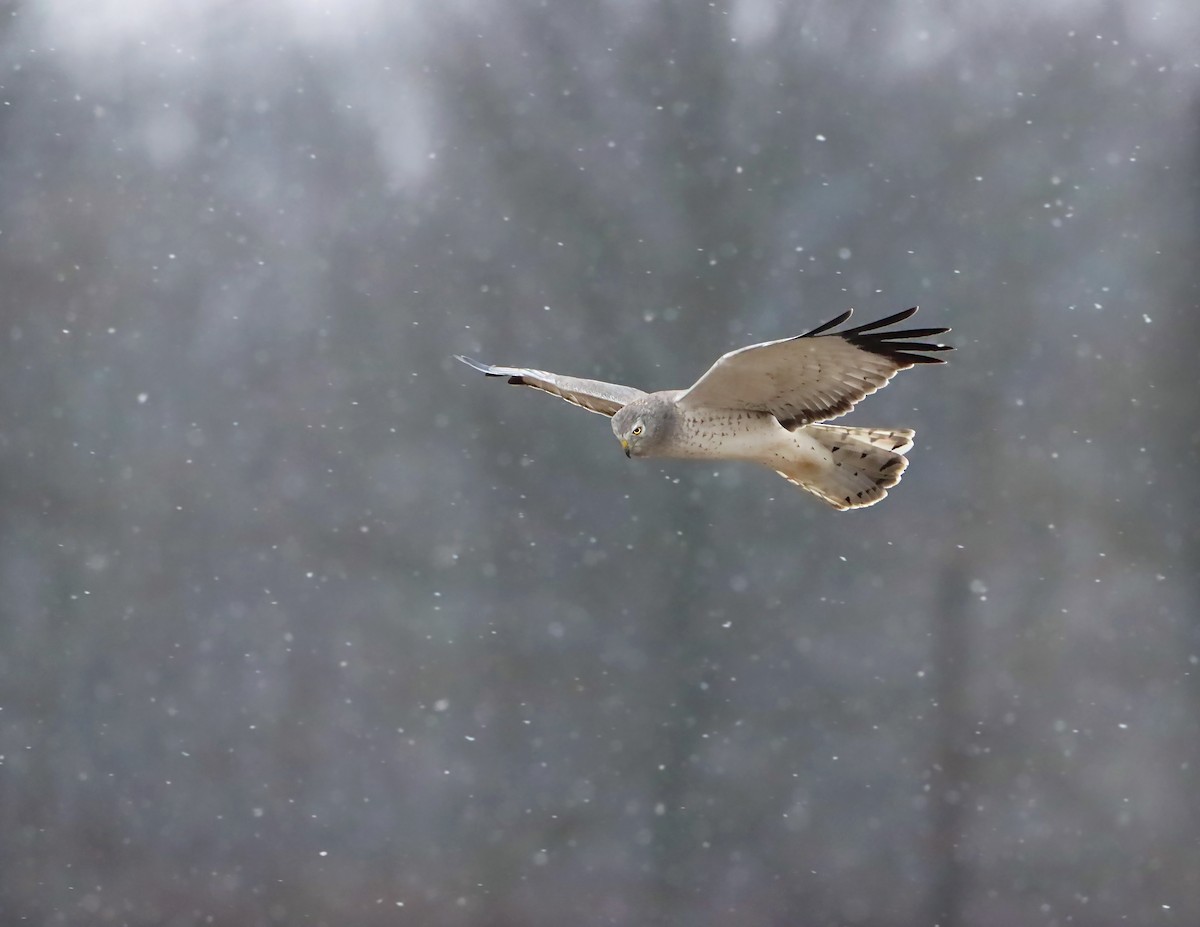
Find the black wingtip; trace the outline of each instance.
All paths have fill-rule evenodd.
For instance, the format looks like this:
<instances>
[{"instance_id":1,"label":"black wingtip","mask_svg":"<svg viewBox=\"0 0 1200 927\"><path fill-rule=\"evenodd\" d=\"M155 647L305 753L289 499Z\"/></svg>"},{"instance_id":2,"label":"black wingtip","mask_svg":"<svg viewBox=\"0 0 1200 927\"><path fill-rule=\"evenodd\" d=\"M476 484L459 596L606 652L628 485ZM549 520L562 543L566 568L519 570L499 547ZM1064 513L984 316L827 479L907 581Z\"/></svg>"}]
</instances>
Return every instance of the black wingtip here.
<instances>
[{"instance_id":1,"label":"black wingtip","mask_svg":"<svg viewBox=\"0 0 1200 927\"><path fill-rule=\"evenodd\" d=\"M919 307L915 306L874 322L868 323L846 331L840 334L847 335L855 335L876 330L880 328L901 322L909 318L918 312Z\"/></svg>"},{"instance_id":2,"label":"black wingtip","mask_svg":"<svg viewBox=\"0 0 1200 927\"><path fill-rule=\"evenodd\" d=\"M493 372L494 368L490 365L462 355L456 354L452 356L459 361L467 365L473 369L486 375L494 377L502 376L503 374Z\"/></svg>"},{"instance_id":3,"label":"black wingtip","mask_svg":"<svg viewBox=\"0 0 1200 927\"><path fill-rule=\"evenodd\" d=\"M944 359L927 354L954 350L953 346L915 340L943 334L950 331L950 327L933 327L886 331L879 330L904 321L915 315L919 307L915 306L873 322L838 332L828 330L849 317L849 312L832 321L813 330L808 335L827 333L831 336L840 337L857 347L888 358L903 367L925 364L945 363Z\"/></svg>"},{"instance_id":4,"label":"black wingtip","mask_svg":"<svg viewBox=\"0 0 1200 927\"><path fill-rule=\"evenodd\" d=\"M906 330L906 335L911 338L928 337L946 333L951 331L952 329L948 327L932 327L920 329L910 329Z\"/></svg>"},{"instance_id":5,"label":"black wingtip","mask_svg":"<svg viewBox=\"0 0 1200 927\"><path fill-rule=\"evenodd\" d=\"M889 352L878 351L874 353L881 353L899 363L911 366L921 364L943 364L947 361L943 358L905 352ZM929 346L921 349L926 351L937 350L953 350L953 347L937 346Z\"/></svg>"},{"instance_id":6,"label":"black wingtip","mask_svg":"<svg viewBox=\"0 0 1200 927\"><path fill-rule=\"evenodd\" d=\"M805 333L800 337L809 337L818 335L836 326L841 324L850 318L854 311L851 307L835 318Z\"/></svg>"}]
</instances>

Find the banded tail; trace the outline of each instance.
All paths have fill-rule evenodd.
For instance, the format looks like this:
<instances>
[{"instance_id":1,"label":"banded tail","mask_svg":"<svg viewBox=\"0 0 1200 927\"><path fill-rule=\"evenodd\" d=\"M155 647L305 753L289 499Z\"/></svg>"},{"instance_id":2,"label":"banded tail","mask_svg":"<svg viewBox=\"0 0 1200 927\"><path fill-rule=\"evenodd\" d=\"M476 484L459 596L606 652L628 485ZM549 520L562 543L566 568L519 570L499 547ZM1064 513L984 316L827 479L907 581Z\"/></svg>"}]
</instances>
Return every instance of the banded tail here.
<instances>
[{"instance_id":1,"label":"banded tail","mask_svg":"<svg viewBox=\"0 0 1200 927\"><path fill-rule=\"evenodd\" d=\"M811 424L803 427L801 431L816 442L828 456L824 466L815 471L812 467L805 467L792 474L778 469L779 474L793 483L816 495L839 510L870 506L886 497L888 489L898 483L909 462L903 455L913 446L914 431L910 429L888 429Z\"/></svg>"}]
</instances>

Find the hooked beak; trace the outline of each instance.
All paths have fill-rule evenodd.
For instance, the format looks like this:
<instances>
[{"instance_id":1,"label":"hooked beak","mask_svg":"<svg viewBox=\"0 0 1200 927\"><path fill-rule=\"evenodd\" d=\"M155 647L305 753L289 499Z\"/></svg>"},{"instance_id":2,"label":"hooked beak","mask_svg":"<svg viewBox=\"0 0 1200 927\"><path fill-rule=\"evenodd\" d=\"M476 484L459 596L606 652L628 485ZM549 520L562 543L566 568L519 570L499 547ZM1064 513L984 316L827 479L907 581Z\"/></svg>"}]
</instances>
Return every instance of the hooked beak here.
<instances>
[{"instance_id":1,"label":"hooked beak","mask_svg":"<svg viewBox=\"0 0 1200 927\"><path fill-rule=\"evenodd\" d=\"M622 447L627 458L631 458L631 453L628 440L624 438L620 438L619 440Z\"/></svg>"}]
</instances>

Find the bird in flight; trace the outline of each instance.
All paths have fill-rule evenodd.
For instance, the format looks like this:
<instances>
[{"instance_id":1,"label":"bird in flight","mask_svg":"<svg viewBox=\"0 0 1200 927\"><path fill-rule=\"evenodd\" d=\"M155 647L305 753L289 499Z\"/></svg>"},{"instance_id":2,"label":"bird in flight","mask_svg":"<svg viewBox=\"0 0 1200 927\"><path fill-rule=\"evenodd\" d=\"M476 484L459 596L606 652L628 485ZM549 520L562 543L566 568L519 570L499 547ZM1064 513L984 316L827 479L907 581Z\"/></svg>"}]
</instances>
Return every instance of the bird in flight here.
<instances>
[{"instance_id":1,"label":"bird in flight","mask_svg":"<svg viewBox=\"0 0 1200 927\"><path fill-rule=\"evenodd\" d=\"M750 345L725 354L688 389L647 392L628 386L560 375L536 369L489 365L457 354L455 358L490 377L506 377L508 382L543 390L590 411L611 417L612 429L627 457L749 461L765 466L840 510L869 506L884 498L909 464L904 454L914 445L912 428L875 428L824 424L850 411L858 401L884 387L897 372L918 365L944 362L933 353L952 350L952 346L918 340L947 333L950 328L940 327L881 331L916 314L915 306L875 322L840 331L831 331L849 319L853 309L799 336Z\"/></svg>"}]
</instances>

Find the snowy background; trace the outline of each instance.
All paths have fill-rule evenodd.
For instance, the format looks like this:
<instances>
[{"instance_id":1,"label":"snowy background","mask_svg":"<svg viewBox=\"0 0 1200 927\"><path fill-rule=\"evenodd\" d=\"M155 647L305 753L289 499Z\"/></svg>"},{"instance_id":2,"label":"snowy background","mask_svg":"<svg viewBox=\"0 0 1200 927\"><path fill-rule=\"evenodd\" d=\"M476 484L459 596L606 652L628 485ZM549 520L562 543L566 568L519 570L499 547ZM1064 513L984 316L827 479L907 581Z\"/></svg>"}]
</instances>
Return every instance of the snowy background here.
<instances>
[{"instance_id":1,"label":"snowy background","mask_svg":"<svg viewBox=\"0 0 1200 927\"><path fill-rule=\"evenodd\" d=\"M1107 925L1200 923L1200 399L1195 362L1200 326L1200 14L1191 0L855 3L699 2L154 2L45 0L6 4L0 30L0 909L4 924L251 925ZM918 303L920 325L953 325L951 365L907 372L849 421L918 428L912 469L882 506L840 514L755 467L626 461L603 419L473 374L452 353L661 388L686 386L726 349L801 332L854 305L864 322Z\"/></svg>"}]
</instances>

